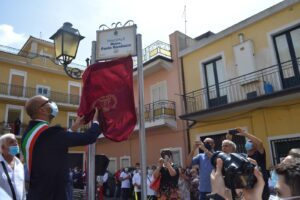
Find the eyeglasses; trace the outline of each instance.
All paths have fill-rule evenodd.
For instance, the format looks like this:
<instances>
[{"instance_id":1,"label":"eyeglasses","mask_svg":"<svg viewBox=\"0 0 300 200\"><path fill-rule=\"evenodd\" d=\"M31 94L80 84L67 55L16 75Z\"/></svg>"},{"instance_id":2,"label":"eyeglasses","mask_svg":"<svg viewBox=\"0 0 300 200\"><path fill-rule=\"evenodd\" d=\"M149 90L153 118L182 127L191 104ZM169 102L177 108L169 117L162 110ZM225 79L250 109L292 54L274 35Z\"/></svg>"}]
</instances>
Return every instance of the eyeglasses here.
<instances>
[{"instance_id":1,"label":"eyeglasses","mask_svg":"<svg viewBox=\"0 0 300 200\"><path fill-rule=\"evenodd\" d=\"M50 100L48 100L39 106L40 108L47 104L47 103L51 103L53 101Z\"/></svg>"}]
</instances>

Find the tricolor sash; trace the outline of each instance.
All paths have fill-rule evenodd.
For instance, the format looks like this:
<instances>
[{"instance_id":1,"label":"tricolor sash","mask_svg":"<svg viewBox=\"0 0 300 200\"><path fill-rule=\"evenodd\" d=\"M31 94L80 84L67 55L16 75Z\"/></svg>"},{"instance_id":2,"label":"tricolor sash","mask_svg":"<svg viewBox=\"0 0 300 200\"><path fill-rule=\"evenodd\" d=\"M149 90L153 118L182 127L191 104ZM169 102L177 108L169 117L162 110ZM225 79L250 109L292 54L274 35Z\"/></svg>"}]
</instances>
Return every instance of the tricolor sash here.
<instances>
[{"instance_id":1,"label":"tricolor sash","mask_svg":"<svg viewBox=\"0 0 300 200\"><path fill-rule=\"evenodd\" d=\"M29 176L31 171L32 155L33 149L36 141L40 134L49 127L47 122L40 122L34 126L27 134L23 141L21 146L22 148L23 154L27 165Z\"/></svg>"}]
</instances>

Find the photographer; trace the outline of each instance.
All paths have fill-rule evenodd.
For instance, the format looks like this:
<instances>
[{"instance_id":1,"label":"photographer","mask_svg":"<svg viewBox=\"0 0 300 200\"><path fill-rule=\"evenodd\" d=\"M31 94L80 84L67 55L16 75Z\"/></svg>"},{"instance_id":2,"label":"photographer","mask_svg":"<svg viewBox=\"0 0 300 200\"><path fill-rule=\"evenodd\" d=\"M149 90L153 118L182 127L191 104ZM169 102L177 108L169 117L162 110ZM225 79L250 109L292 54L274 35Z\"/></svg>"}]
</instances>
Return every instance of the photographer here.
<instances>
[{"instance_id":1,"label":"photographer","mask_svg":"<svg viewBox=\"0 0 300 200\"><path fill-rule=\"evenodd\" d=\"M230 190L225 187L225 183L223 177L222 171L223 167L223 163L222 159L218 158L217 157L216 164L216 169L212 171L211 176L211 183L212 191L210 196L212 196L211 200L219 199L219 200L223 199L227 200L231 200L232 198ZM253 188L249 189L243 189L243 200L261 200L264 186L264 182L263 177L259 170L255 166L254 170L254 174L257 180L257 181Z\"/></svg>"},{"instance_id":2,"label":"photographer","mask_svg":"<svg viewBox=\"0 0 300 200\"><path fill-rule=\"evenodd\" d=\"M170 150L166 149L161 152L161 157L158 162L158 166L156 170L155 170L153 174L154 178L155 179L159 178L161 175L160 186L158 190L158 195L160 198L160 200L174 199L178 199L178 186L179 172L178 168L172 161L172 153Z\"/></svg>"},{"instance_id":3,"label":"photographer","mask_svg":"<svg viewBox=\"0 0 300 200\"><path fill-rule=\"evenodd\" d=\"M260 139L240 128L236 128L237 132L238 132L237 135L245 137L247 140L245 144L245 148L247 152L248 157L249 157L256 161L263 175L264 180L265 182L262 199L264 200L268 200L270 195L269 189L268 186L268 180L269 176L268 172L266 168L266 158L265 149L263 145L263 143Z\"/></svg>"},{"instance_id":4,"label":"photographer","mask_svg":"<svg viewBox=\"0 0 300 200\"><path fill-rule=\"evenodd\" d=\"M215 144L213 139L211 138L207 138L204 140L204 144L200 139L200 141L196 141L194 146L192 150L188 156L186 161L186 165L189 166L194 165L198 165L199 167L199 176L200 180L199 184L200 184L199 188L200 194L200 200L205 200L206 198L206 194L211 193L210 174L213 168L210 159L214 151L214 148ZM193 156L195 152L197 148L199 148L205 152L201 153L194 157Z\"/></svg>"}]
</instances>

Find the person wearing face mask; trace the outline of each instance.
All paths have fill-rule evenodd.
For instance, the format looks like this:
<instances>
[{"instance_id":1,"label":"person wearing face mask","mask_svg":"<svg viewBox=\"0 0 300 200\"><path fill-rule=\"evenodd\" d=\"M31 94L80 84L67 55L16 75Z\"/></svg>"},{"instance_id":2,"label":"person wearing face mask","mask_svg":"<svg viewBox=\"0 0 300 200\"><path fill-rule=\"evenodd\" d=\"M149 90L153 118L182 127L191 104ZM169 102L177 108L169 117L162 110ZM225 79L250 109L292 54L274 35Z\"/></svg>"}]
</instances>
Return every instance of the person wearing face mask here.
<instances>
[{"instance_id":1,"label":"person wearing face mask","mask_svg":"<svg viewBox=\"0 0 300 200\"><path fill-rule=\"evenodd\" d=\"M150 188L151 183L154 181L153 173L156 169L156 167L154 164L152 167L148 167L147 172L147 199L150 200L155 200L157 199L156 194L156 192Z\"/></svg>"},{"instance_id":2,"label":"person wearing face mask","mask_svg":"<svg viewBox=\"0 0 300 200\"><path fill-rule=\"evenodd\" d=\"M67 199L68 164L68 148L74 146L82 146L94 143L97 139L101 132L98 119L98 110L96 107L91 126L85 133L76 132L84 122L84 117L77 117L70 129L66 131L66 130L59 126L50 126L51 121L58 115L58 109L57 105L46 97L39 95L31 98L25 104L26 113L30 116L31 120L28 127L22 137L22 150L27 166L30 179L29 188L27 199L32 200L54 200L58 199L63 200Z\"/></svg>"},{"instance_id":3,"label":"person wearing face mask","mask_svg":"<svg viewBox=\"0 0 300 200\"><path fill-rule=\"evenodd\" d=\"M131 175L128 168L127 167L123 170L125 171L122 171L120 175L121 187L121 194L122 200L129 200L130 196L130 191L131 185L130 183Z\"/></svg>"},{"instance_id":4,"label":"person wearing face mask","mask_svg":"<svg viewBox=\"0 0 300 200\"><path fill-rule=\"evenodd\" d=\"M22 163L16 156L19 152L19 147L16 139L14 134L8 133L0 137L0 165L0 186L9 197L11 197L7 199L20 200L26 199L24 172L24 168Z\"/></svg>"},{"instance_id":5,"label":"person wearing face mask","mask_svg":"<svg viewBox=\"0 0 300 200\"><path fill-rule=\"evenodd\" d=\"M187 166L191 166L198 165L199 167L199 180L200 178L199 186L199 190L200 200L206 200L206 195L210 193L211 192L210 175L213 169L210 159L214 151L215 144L213 139L211 138L206 138L203 143L201 140L195 142L194 146L192 150L188 156L186 160L186 164ZM204 153L200 153L194 157L195 151L200 148Z\"/></svg>"},{"instance_id":6,"label":"person wearing face mask","mask_svg":"<svg viewBox=\"0 0 300 200\"><path fill-rule=\"evenodd\" d=\"M140 164L138 163L136 163L135 168L136 168L134 174L132 178L132 183L134 187L134 192L135 200L141 200L141 175Z\"/></svg>"},{"instance_id":7,"label":"person wearing face mask","mask_svg":"<svg viewBox=\"0 0 300 200\"><path fill-rule=\"evenodd\" d=\"M263 176L265 183L262 198L263 200L267 200L269 199L270 193L268 185L269 174L266 168L266 160L265 147L264 149L263 143L260 139L253 135L240 128L236 128L237 132L238 131L237 135L242 136L246 138L245 148L247 152L248 157L251 158L256 161L258 166L259 166Z\"/></svg>"}]
</instances>

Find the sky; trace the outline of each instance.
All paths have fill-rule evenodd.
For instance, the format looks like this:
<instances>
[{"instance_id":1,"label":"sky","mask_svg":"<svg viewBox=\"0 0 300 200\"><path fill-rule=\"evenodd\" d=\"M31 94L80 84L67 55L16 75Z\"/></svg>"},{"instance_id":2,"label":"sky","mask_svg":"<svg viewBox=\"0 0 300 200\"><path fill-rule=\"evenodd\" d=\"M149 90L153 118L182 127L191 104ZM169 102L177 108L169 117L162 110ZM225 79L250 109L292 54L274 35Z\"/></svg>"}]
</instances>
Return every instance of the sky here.
<instances>
[{"instance_id":1,"label":"sky","mask_svg":"<svg viewBox=\"0 0 300 200\"><path fill-rule=\"evenodd\" d=\"M85 38L81 41L75 61L75 63L85 65L85 59L91 56L91 42L96 39L96 33L100 25L104 24L110 27L112 23L120 22L123 24L129 20L133 20L137 27L137 32L142 34L142 46L144 48L158 40L169 43L169 35L175 31L179 31L186 34L191 37L194 38L208 31L217 33L282 1L283 0L153 0L149 1L141 0L25 0L2 0L0 4L0 45L4 45L20 49L30 35L44 40L51 41L49 38L66 22L72 23L74 28L78 29ZM183 13L186 6L186 14Z\"/></svg>"}]
</instances>

